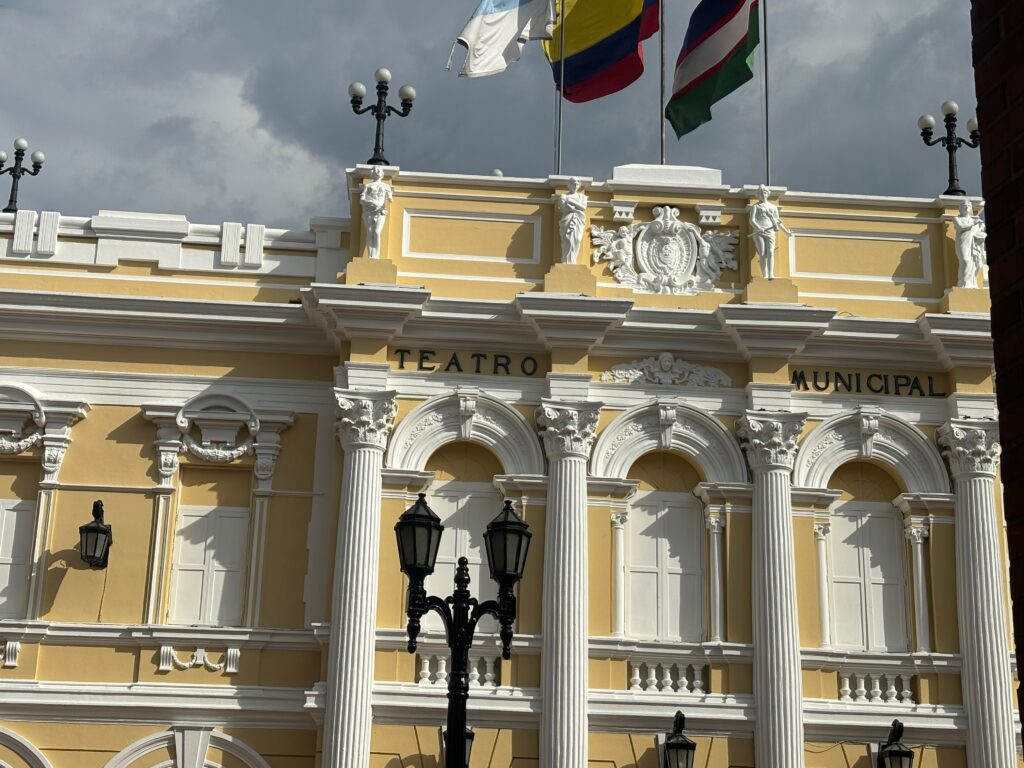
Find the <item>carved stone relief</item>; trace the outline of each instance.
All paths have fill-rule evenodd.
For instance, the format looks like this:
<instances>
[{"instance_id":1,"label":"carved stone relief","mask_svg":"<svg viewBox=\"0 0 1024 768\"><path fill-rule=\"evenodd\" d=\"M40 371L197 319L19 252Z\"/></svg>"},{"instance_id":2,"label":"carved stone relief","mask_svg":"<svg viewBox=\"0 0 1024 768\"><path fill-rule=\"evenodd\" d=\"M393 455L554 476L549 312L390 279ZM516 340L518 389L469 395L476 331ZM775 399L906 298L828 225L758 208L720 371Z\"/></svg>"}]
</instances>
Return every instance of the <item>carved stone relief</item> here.
<instances>
[{"instance_id":1,"label":"carved stone relief","mask_svg":"<svg viewBox=\"0 0 1024 768\"><path fill-rule=\"evenodd\" d=\"M628 384L641 383L703 387L727 387L732 385L732 379L718 368L703 366L687 362L669 352L664 352L657 356L652 356L613 366L610 370L603 372L601 378L603 382Z\"/></svg>"},{"instance_id":2,"label":"carved stone relief","mask_svg":"<svg viewBox=\"0 0 1024 768\"><path fill-rule=\"evenodd\" d=\"M724 269L737 269L733 255L738 239L737 231L704 232L697 226L679 220L679 209L667 206L653 208L655 219L650 223L624 225L610 230L597 225L590 227L594 250L593 259L595 264L606 260L617 281L639 293L693 295L703 291L714 291Z\"/></svg>"}]
</instances>

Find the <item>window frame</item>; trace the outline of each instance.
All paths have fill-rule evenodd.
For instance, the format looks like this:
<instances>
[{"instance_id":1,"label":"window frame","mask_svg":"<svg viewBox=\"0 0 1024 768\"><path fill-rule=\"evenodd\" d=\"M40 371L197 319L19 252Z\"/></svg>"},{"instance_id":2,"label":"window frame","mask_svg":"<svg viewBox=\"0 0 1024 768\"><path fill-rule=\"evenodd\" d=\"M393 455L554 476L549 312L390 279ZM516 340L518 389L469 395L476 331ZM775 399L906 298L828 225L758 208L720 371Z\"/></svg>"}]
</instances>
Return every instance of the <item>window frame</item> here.
<instances>
[{"instance_id":1,"label":"window frame","mask_svg":"<svg viewBox=\"0 0 1024 768\"><path fill-rule=\"evenodd\" d=\"M18 613L7 613L0 606L0 621L7 620L25 620L29 618L34 590L34 583L36 576L36 568L35 547L40 520L39 511L39 505L35 499L2 498L0 502L0 512L6 520L7 512L20 512L27 508L32 514L27 544L24 554L25 581L22 607ZM8 585L3 583L0 588L6 589Z\"/></svg>"}]
</instances>

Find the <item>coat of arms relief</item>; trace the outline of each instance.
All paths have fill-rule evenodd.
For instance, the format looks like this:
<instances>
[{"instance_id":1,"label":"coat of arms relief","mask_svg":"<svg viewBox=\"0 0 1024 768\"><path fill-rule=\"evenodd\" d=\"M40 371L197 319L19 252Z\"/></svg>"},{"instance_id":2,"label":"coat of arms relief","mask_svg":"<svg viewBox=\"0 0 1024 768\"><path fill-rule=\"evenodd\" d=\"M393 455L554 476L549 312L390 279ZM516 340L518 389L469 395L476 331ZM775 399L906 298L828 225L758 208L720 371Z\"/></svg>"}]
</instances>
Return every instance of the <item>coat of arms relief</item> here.
<instances>
[{"instance_id":1,"label":"coat of arms relief","mask_svg":"<svg viewBox=\"0 0 1024 768\"><path fill-rule=\"evenodd\" d=\"M619 283L641 293L693 295L703 291L714 291L724 269L737 269L733 253L739 238L737 231L705 232L693 224L679 220L679 209L667 206L653 208L654 220L648 223L639 223L607 229L598 225L591 226L591 236L594 247L593 258L595 264L607 261L614 276Z\"/></svg>"}]
</instances>

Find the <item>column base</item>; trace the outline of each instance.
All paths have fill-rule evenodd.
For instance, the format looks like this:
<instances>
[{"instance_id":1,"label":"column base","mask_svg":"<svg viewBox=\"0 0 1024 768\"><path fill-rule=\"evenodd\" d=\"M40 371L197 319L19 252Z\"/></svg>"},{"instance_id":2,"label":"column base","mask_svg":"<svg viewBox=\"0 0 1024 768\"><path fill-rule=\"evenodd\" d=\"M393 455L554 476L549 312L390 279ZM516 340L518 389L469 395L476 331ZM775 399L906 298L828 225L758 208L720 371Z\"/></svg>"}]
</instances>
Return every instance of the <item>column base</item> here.
<instances>
[{"instance_id":1,"label":"column base","mask_svg":"<svg viewBox=\"0 0 1024 768\"><path fill-rule=\"evenodd\" d=\"M799 303L799 292L794 283L789 278L775 278L770 280L762 277L755 277L746 285L743 299L745 303Z\"/></svg>"},{"instance_id":2,"label":"column base","mask_svg":"<svg viewBox=\"0 0 1024 768\"><path fill-rule=\"evenodd\" d=\"M990 314L990 299L988 290L981 288L968 288L954 287L947 290L939 306L939 313L965 313Z\"/></svg>"},{"instance_id":3,"label":"column base","mask_svg":"<svg viewBox=\"0 0 1024 768\"><path fill-rule=\"evenodd\" d=\"M585 296L597 296L597 278L586 265L575 264L556 264L544 277L544 292L550 292L576 294L581 294Z\"/></svg>"},{"instance_id":4,"label":"column base","mask_svg":"<svg viewBox=\"0 0 1024 768\"><path fill-rule=\"evenodd\" d=\"M346 285L364 284L389 284L394 285L398 283L397 266L391 261L387 259L373 259L366 257L357 257L350 260L344 275Z\"/></svg>"}]
</instances>

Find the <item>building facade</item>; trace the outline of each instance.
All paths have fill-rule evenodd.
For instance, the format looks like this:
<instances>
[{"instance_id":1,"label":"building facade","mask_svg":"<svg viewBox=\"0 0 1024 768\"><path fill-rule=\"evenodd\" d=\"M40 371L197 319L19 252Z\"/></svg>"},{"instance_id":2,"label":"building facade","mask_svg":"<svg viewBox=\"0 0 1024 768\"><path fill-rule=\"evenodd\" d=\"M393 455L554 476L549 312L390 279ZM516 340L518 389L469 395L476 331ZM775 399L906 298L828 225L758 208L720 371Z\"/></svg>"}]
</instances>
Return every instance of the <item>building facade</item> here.
<instances>
[{"instance_id":1,"label":"building facade","mask_svg":"<svg viewBox=\"0 0 1024 768\"><path fill-rule=\"evenodd\" d=\"M0 215L0 759L9 768L391 768L440 765L449 659L440 624L426 618L416 654L406 652L405 586L391 529L422 491L446 527L430 592L447 596L458 557L468 558L474 593L493 597L480 534L508 498L533 530L511 659L502 660L496 624L482 623L471 659L472 766L659 766L659 739L682 709L701 764L713 768L868 768L893 719L902 720L918 767L1012 768L1020 764L1017 715L983 236L972 202L815 194L724 185L710 169L620 166L609 181L456 176L357 167L349 172L348 217L312 219L309 231L270 230L259 224L196 225L179 216L104 211L86 219L29 211ZM100 498L114 539L106 569L87 568L78 551L78 530Z\"/></svg>"}]
</instances>

